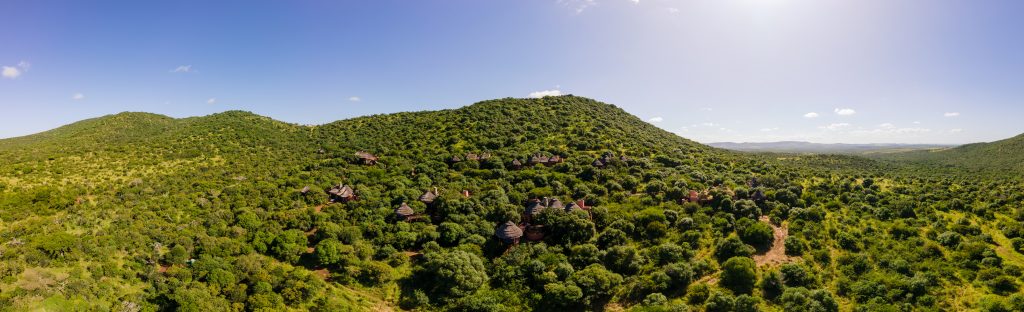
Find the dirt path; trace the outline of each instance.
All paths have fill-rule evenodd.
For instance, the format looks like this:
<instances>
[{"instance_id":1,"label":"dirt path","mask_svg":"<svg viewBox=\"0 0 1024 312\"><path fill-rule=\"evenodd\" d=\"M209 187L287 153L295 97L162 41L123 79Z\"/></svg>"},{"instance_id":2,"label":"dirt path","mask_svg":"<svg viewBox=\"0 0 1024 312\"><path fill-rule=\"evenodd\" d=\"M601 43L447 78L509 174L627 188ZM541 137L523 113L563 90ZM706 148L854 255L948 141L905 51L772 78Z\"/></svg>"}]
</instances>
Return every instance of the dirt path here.
<instances>
[{"instance_id":1,"label":"dirt path","mask_svg":"<svg viewBox=\"0 0 1024 312\"><path fill-rule=\"evenodd\" d=\"M314 208L316 213L321 213L323 208L325 207L325 204L324 204L317 206Z\"/></svg>"},{"instance_id":2,"label":"dirt path","mask_svg":"<svg viewBox=\"0 0 1024 312\"><path fill-rule=\"evenodd\" d=\"M773 265L778 265L794 261L796 257L791 257L785 254L785 248L784 244L785 240L788 236L788 225L784 223L781 227L771 224L769 216L762 216L759 220L767 224L773 229L774 239L769 250L763 254L756 254L752 257L758 266Z\"/></svg>"}]
</instances>

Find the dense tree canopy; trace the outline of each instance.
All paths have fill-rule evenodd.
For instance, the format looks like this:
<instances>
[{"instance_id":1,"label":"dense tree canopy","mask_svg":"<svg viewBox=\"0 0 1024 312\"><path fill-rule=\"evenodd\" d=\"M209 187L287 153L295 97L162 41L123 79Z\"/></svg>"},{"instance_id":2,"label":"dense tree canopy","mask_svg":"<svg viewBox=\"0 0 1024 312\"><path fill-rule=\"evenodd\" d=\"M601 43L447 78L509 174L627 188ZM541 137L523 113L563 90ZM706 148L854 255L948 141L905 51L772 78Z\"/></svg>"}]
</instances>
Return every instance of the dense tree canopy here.
<instances>
[{"instance_id":1,"label":"dense tree canopy","mask_svg":"<svg viewBox=\"0 0 1024 312\"><path fill-rule=\"evenodd\" d=\"M1024 304L1024 187L1018 177L975 174L986 170L956 170L956 163L869 159L855 156L742 154L707 147L659 129L613 106L574 96L533 99L500 99L451 110L368 116L316 126L291 125L240 111L182 119L142 113L125 113L87 120L32 136L0 141L0 310L198 311L367 310L395 309L476 311L595 310L617 307L639 311L930 311L963 310L1018 311ZM329 202L328 190L349 187L353 196ZM558 198L562 206L531 207L532 202ZM1014 163L994 155L999 168L1014 168ZM509 221L508 236L500 239L495 230ZM360 151L374 154L374 162L355 155ZM981 168L974 161L963 168Z\"/></svg>"}]
</instances>

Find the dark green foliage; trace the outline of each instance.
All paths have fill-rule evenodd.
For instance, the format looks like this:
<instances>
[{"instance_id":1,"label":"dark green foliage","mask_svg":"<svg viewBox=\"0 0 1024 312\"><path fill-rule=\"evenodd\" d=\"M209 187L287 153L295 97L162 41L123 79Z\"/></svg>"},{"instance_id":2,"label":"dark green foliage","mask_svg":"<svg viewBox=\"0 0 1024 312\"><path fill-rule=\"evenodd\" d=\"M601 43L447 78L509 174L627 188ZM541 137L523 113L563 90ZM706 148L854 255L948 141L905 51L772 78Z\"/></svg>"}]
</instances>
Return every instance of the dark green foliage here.
<instances>
[{"instance_id":1,"label":"dark green foliage","mask_svg":"<svg viewBox=\"0 0 1024 312\"><path fill-rule=\"evenodd\" d=\"M713 291L710 295L705 303L705 311L710 312L729 312L736 311L736 298L730 294L723 292L717 291Z\"/></svg>"},{"instance_id":2,"label":"dark green foliage","mask_svg":"<svg viewBox=\"0 0 1024 312\"><path fill-rule=\"evenodd\" d=\"M809 291L805 288L787 288L779 299L780 302L785 311L808 312L832 312L839 311L839 306L830 293L821 289Z\"/></svg>"},{"instance_id":3,"label":"dark green foliage","mask_svg":"<svg viewBox=\"0 0 1024 312\"><path fill-rule=\"evenodd\" d=\"M441 300L460 298L472 294L488 281L488 276L481 259L473 254L457 250L449 252L439 252L426 254L424 263L415 273L416 287L424 289L431 297Z\"/></svg>"},{"instance_id":4,"label":"dark green foliage","mask_svg":"<svg viewBox=\"0 0 1024 312\"><path fill-rule=\"evenodd\" d=\"M292 229L284 232L274 238L269 251L284 261L292 263L297 263L303 253L305 253L307 245L307 236L300 230L296 229Z\"/></svg>"},{"instance_id":5,"label":"dark green foliage","mask_svg":"<svg viewBox=\"0 0 1024 312\"><path fill-rule=\"evenodd\" d=\"M783 281L787 287L811 287L814 282L810 272L803 266L798 264L785 264L781 266L780 271Z\"/></svg>"},{"instance_id":6,"label":"dark green foliage","mask_svg":"<svg viewBox=\"0 0 1024 312\"><path fill-rule=\"evenodd\" d=\"M726 261L722 265L722 272L720 278L720 284L724 287L731 290L736 293L741 294L748 294L752 291L757 280L756 265L752 259L745 257L733 257Z\"/></svg>"},{"instance_id":7,"label":"dark green foliage","mask_svg":"<svg viewBox=\"0 0 1024 312\"><path fill-rule=\"evenodd\" d=\"M746 227L741 231L740 236L741 240L746 244L761 248L768 248L774 239L774 235L771 227L764 223L760 222L754 222L754 223Z\"/></svg>"},{"instance_id":8,"label":"dark green foliage","mask_svg":"<svg viewBox=\"0 0 1024 312\"><path fill-rule=\"evenodd\" d=\"M715 256L720 262L724 262L728 259L735 257L748 257L754 253L754 248L746 244L736 236L730 236L726 238L718 241L715 250Z\"/></svg>"},{"instance_id":9,"label":"dark green foliage","mask_svg":"<svg viewBox=\"0 0 1024 312\"><path fill-rule=\"evenodd\" d=\"M623 282L622 276L607 270L599 264L595 264L587 267L572 274L570 281L576 284L582 291L585 297L588 301L609 296L616 287Z\"/></svg>"},{"instance_id":10,"label":"dark green foliage","mask_svg":"<svg viewBox=\"0 0 1024 312\"><path fill-rule=\"evenodd\" d=\"M178 264L180 265L185 264L189 257L188 252L183 246L180 245L173 247L170 251L166 256L166 262L172 264Z\"/></svg>"},{"instance_id":11,"label":"dark green foliage","mask_svg":"<svg viewBox=\"0 0 1024 312\"><path fill-rule=\"evenodd\" d=\"M75 237L67 233L61 232L57 233L51 234L41 238L37 244L41 250L42 250L50 256L56 258L63 257L66 253L71 251L73 246L75 243Z\"/></svg>"},{"instance_id":12,"label":"dark green foliage","mask_svg":"<svg viewBox=\"0 0 1024 312\"><path fill-rule=\"evenodd\" d=\"M784 242L785 248L785 254L792 256L798 256L803 255L805 248L805 242L799 238L791 236L786 238Z\"/></svg>"},{"instance_id":13,"label":"dark green foliage","mask_svg":"<svg viewBox=\"0 0 1024 312\"><path fill-rule=\"evenodd\" d=\"M759 283L763 297L768 300L773 300L782 294L785 286L782 274L778 271L772 270L764 273Z\"/></svg>"}]
</instances>

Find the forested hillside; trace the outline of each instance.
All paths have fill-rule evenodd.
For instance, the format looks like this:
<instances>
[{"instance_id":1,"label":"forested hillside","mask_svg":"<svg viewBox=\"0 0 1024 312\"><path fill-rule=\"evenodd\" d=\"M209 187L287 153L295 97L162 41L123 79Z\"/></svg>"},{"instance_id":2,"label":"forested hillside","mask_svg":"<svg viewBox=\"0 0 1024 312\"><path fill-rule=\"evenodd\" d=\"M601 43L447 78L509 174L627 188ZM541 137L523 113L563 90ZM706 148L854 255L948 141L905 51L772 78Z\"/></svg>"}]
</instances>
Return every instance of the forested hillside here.
<instances>
[{"instance_id":1,"label":"forested hillside","mask_svg":"<svg viewBox=\"0 0 1024 312\"><path fill-rule=\"evenodd\" d=\"M876 155L879 159L913 164L922 167L924 171L935 169L956 174L1009 176L1018 179L1024 172L1024 134L1012 138L988 143L978 143L965 145L954 148L926 151L915 151L911 152Z\"/></svg>"},{"instance_id":2,"label":"forested hillside","mask_svg":"<svg viewBox=\"0 0 1024 312\"><path fill-rule=\"evenodd\" d=\"M36 135L0 141L0 310L229 311L375 311L384 310L527 311L585 310L632 311L864 311L1024 310L1024 295L1019 286L1024 275L1024 188L1019 182L951 174L902 174L899 165L850 156L740 154L701 145L657 128L614 106L573 95L538 99L499 99L450 110L368 116L311 127L288 124L240 111L183 119L140 113L126 113L87 120Z\"/></svg>"}]
</instances>

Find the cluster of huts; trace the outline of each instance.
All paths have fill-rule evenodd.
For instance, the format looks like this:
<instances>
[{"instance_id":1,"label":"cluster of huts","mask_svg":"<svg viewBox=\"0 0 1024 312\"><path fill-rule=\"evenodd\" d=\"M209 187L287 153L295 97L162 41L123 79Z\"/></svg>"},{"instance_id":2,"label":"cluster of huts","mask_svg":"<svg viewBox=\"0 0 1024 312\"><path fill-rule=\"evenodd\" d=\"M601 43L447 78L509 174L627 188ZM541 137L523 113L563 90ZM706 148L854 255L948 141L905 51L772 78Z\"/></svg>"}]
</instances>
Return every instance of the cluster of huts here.
<instances>
[{"instance_id":1,"label":"cluster of huts","mask_svg":"<svg viewBox=\"0 0 1024 312\"><path fill-rule=\"evenodd\" d=\"M565 162L565 158L560 155L548 156L538 153L524 159L514 159L511 163L512 168L518 170L527 167L539 165L550 166ZM611 164L616 161L623 163L628 163L632 160L624 155L616 157L611 153L606 153L601 157L593 161L591 165L598 168L603 168ZM454 164L466 161L482 161L492 158L491 153L468 153L462 156L458 155L454 155L446 161L449 163ZM371 153L363 151L359 151L354 154L360 162L365 165L376 165L380 159L377 156Z\"/></svg>"},{"instance_id":2,"label":"cluster of huts","mask_svg":"<svg viewBox=\"0 0 1024 312\"><path fill-rule=\"evenodd\" d=\"M684 203L691 202L689 203L707 204L713 201L715 199L711 192L716 188L710 188L699 192L695 190L690 190L685 198L680 199L680 203ZM759 203L764 202L767 198L766 194L761 189L757 189L750 195L750 199ZM725 194L735 199L737 197L731 189L724 189Z\"/></svg>"},{"instance_id":3,"label":"cluster of huts","mask_svg":"<svg viewBox=\"0 0 1024 312\"><path fill-rule=\"evenodd\" d=\"M358 195L357 195L352 187L348 185L340 184L339 185L332 187L328 192L330 202L344 203L358 199Z\"/></svg>"},{"instance_id":4,"label":"cluster of huts","mask_svg":"<svg viewBox=\"0 0 1024 312\"><path fill-rule=\"evenodd\" d=\"M606 153L601 157L595 160L590 164L594 167L600 168L604 168L612 163L617 160L622 163L627 164L632 160L624 155L617 157L610 153Z\"/></svg>"},{"instance_id":5,"label":"cluster of huts","mask_svg":"<svg viewBox=\"0 0 1024 312\"><path fill-rule=\"evenodd\" d=\"M549 209L563 210L567 212L571 212L577 210L587 212L589 217L591 208L585 205L585 201L581 200L571 202L565 204L556 198L546 198L540 199L533 199L528 202L522 215L523 222L519 224L509 221L498 225L495 231L495 236L507 244L519 244L521 237L529 241L541 241L544 237L544 226L539 224L534 224L534 217Z\"/></svg>"},{"instance_id":6,"label":"cluster of huts","mask_svg":"<svg viewBox=\"0 0 1024 312\"><path fill-rule=\"evenodd\" d=\"M462 157L456 155L452 156L448 161L448 162L453 164L465 161L481 161L486 160L491 158L491 153L483 153L479 154L473 153L469 153Z\"/></svg>"}]
</instances>

